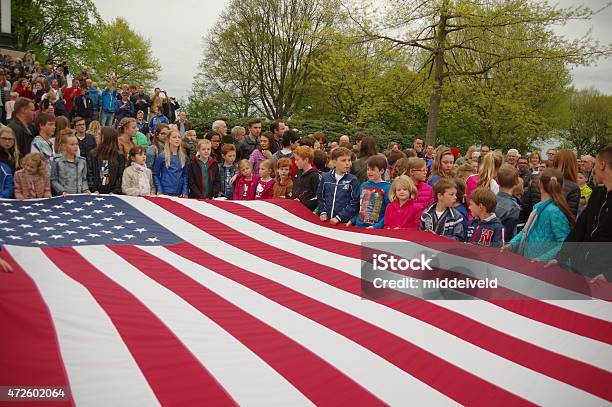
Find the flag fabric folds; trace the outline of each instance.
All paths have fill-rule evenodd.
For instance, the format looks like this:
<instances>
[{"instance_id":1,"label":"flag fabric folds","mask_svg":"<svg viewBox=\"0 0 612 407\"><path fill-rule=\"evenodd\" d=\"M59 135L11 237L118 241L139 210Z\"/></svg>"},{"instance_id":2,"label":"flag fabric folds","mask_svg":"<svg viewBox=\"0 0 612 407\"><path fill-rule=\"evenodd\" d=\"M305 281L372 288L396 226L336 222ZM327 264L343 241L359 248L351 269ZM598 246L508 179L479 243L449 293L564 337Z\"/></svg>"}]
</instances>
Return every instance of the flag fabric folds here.
<instances>
[{"instance_id":1,"label":"flag fabric folds","mask_svg":"<svg viewBox=\"0 0 612 407\"><path fill-rule=\"evenodd\" d=\"M203 201L164 197L103 196L59 197L40 201L0 201L0 256L13 266L13 273L0 273L0 386L66 386L74 400L65 405L191 406L196 405L483 405L500 404L577 405L608 405L612 400L612 306L606 297L567 301L528 299L518 300L428 301L411 297L398 301L363 300L361 293L361 243L407 242L426 246L436 240L425 232L373 231L324 225L297 201ZM519 256L503 255L494 265L513 279L556 285Z\"/></svg>"}]
</instances>

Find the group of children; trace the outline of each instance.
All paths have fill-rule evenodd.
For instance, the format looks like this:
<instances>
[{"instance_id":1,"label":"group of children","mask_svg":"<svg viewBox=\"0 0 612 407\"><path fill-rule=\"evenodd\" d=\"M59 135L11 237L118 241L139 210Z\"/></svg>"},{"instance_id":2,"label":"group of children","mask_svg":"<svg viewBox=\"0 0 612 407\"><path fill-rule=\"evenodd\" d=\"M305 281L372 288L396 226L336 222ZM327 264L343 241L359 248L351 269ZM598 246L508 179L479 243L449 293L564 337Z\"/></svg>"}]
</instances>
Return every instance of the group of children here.
<instances>
[{"instance_id":1,"label":"group of children","mask_svg":"<svg viewBox=\"0 0 612 407\"><path fill-rule=\"evenodd\" d=\"M86 159L79 154L79 140L74 133L66 133L59 142L61 153L51 157L44 152L53 150L45 123L38 123L40 138L33 144L39 152L26 155L20 170L15 173L12 192L17 199L50 197L52 191L57 195L97 192L102 193L120 193L136 196L160 194L201 199L223 199L242 200L282 198L298 200L318 215L321 221L365 228L410 229L427 231L455 240L483 246L495 246L526 253L525 244L564 240L574 220L560 191L564 176L555 168L546 168L538 179L543 201L536 206L524 230L516 235L520 206L513 192L520 183L517 169L492 153L485 156L476 174L463 178L446 175L453 160L444 161L449 152L441 150L432 166L430 178L427 161L418 157L403 158L395 162L391 172L386 157L381 154L371 155L366 162L367 181L360 183L356 175L351 173L353 152L345 147L336 147L329 153L329 171L318 171L313 147L290 142L284 143L292 147L280 157L262 156L257 163L244 159L236 163L236 147L232 144L213 143L210 139L186 140L190 144L195 144L191 155L185 148L186 141L175 127L162 129L149 148L129 143L129 131L119 133L111 127L102 127L99 142ZM546 233L538 233L534 226L542 227L543 219L549 219ZM541 251L530 256L545 259L549 256ZM1 183L8 183L3 175Z\"/></svg>"}]
</instances>

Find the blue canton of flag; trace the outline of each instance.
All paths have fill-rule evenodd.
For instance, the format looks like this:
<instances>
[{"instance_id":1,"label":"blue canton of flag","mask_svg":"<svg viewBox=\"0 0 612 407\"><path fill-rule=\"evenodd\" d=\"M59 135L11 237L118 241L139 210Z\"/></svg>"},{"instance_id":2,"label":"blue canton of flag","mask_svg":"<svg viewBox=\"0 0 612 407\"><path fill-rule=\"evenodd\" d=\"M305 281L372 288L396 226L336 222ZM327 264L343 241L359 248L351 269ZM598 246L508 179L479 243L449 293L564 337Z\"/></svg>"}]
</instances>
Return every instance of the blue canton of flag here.
<instances>
[{"instance_id":1,"label":"blue canton of flag","mask_svg":"<svg viewBox=\"0 0 612 407\"><path fill-rule=\"evenodd\" d=\"M34 201L0 201L0 243L20 246L51 247L116 244L145 245L169 245L184 241L123 200L109 195L100 196L92 195L74 195Z\"/></svg>"}]
</instances>

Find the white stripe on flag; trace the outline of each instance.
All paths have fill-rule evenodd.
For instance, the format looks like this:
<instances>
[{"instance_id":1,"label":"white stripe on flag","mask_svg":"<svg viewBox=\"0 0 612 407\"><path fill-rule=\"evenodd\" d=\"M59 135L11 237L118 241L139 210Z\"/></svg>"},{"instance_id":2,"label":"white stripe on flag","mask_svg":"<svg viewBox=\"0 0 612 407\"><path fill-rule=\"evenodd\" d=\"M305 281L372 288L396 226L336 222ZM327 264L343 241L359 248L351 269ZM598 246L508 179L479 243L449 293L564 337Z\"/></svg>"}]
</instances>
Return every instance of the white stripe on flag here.
<instances>
[{"instance_id":1,"label":"white stripe on flag","mask_svg":"<svg viewBox=\"0 0 612 407\"><path fill-rule=\"evenodd\" d=\"M239 405L266 405L272 400L279 405L293 406L312 405L300 392L250 350L191 305L173 292L145 275L116 253L104 246L92 247L81 246L74 248L97 269L135 296L154 314L158 317L221 384ZM141 247L153 254L157 252L166 254L168 250L157 247Z\"/></svg>"},{"instance_id":2,"label":"white stripe on flag","mask_svg":"<svg viewBox=\"0 0 612 407\"><path fill-rule=\"evenodd\" d=\"M160 405L156 397L112 322L106 313L85 288L62 272L40 249L16 246L5 246L9 252L29 276L33 279L49 309L57 335L62 358L66 369L75 405L123 406L149 406Z\"/></svg>"},{"instance_id":3,"label":"white stripe on flag","mask_svg":"<svg viewBox=\"0 0 612 407\"><path fill-rule=\"evenodd\" d=\"M582 406L602 404L602 399L588 393L509 361L453 336L445 331L433 327L423 322L371 301L362 301L360 297L349 294L314 279L267 261L236 248L206 233L148 201L142 200L130 200L131 204L154 219L165 227L173 231L183 239L204 250L231 260L233 264L248 271L284 285L294 290L380 327L477 376L519 396L538 404L575 405L579 401ZM275 246L274 241L266 242Z\"/></svg>"},{"instance_id":4,"label":"white stripe on flag","mask_svg":"<svg viewBox=\"0 0 612 407\"><path fill-rule=\"evenodd\" d=\"M267 215L274 213L275 219L293 227L337 240L360 245L364 242L406 242L403 240L382 236L368 235L349 230L344 230L340 228L329 228L314 224L290 213L282 208L269 202L259 201L231 201ZM547 303L608 322L612 322L612 304L606 301L588 299L590 300L546 300ZM493 266L492 269L496 275L502 275L509 278L504 282L514 283L523 280L518 287L523 287L535 284L544 288L549 287L559 289L550 284L498 266ZM415 240L414 245L420 245Z\"/></svg>"},{"instance_id":5,"label":"white stripe on flag","mask_svg":"<svg viewBox=\"0 0 612 407\"><path fill-rule=\"evenodd\" d=\"M500 307L486 301L443 300L434 302L444 308L460 313L497 330L565 356L596 366L608 371L612 370L612 362L600 356L610 352L610 348L607 344L533 320ZM177 201L197 212L215 219L232 228L260 241L268 242L276 247L285 248L290 248L294 255L325 265L332 265L335 269L353 276L360 278L361 265L359 260L333 253L310 246L259 226L255 223L209 204L200 201L186 200Z\"/></svg>"},{"instance_id":6,"label":"white stripe on flag","mask_svg":"<svg viewBox=\"0 0 612 407\"><path fill-rule=\"evenodd\" d=\"M179 256L165 249L159 250L149 247L140 247L152 255L169 262L182 272L245 311L296 341L334 366L390 405L399 405L410 399L416 404L441 405L452 404L452 400L403 371L377 355L333 331L231 280Z\"/></svg>"}]
</instances>

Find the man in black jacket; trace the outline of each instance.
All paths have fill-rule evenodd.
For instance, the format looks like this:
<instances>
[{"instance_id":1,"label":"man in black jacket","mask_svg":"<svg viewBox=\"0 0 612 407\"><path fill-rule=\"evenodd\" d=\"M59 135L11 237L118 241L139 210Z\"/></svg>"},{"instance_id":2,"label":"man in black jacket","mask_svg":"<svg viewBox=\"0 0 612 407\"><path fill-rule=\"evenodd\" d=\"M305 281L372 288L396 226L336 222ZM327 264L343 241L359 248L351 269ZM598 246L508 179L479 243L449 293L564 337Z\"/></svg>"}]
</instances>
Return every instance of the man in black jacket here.
<instances>
[{"instance_id":1,"label":"man in black jacket","mask_svg":"<svg viewBox=\"0 0 612 407\"><path fill-rule=\"evenodd\" d=\"M31 148L31 144L35 136L35 131L32 124L34 120L34 115L35 111L34 102L30 99L21 97L16 100L14 107L13 119L11 121L8 125L13 131L15 134L17 146L21 155L24 156L30 152Z\"/></svg>"},{"instance_id":2,"label":"man in black jacket","mask_svg":"<svg viewBox=\"0 0 612 407\"><path fill-rule=\"evenodd\" d=\"M586 208L580 215L574 228L567 237L561 249L554 260L549 263L558 263L578 273L603 280L612 281L612 144L608 144L597 156L594 169L598 186L594 188Z\"/></svg>"}]
</instances>

